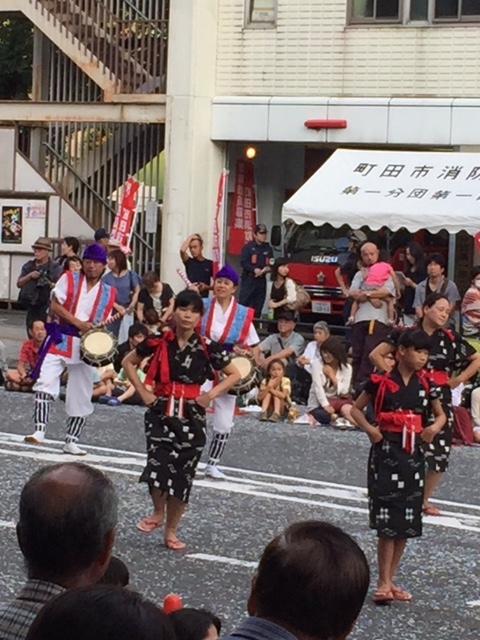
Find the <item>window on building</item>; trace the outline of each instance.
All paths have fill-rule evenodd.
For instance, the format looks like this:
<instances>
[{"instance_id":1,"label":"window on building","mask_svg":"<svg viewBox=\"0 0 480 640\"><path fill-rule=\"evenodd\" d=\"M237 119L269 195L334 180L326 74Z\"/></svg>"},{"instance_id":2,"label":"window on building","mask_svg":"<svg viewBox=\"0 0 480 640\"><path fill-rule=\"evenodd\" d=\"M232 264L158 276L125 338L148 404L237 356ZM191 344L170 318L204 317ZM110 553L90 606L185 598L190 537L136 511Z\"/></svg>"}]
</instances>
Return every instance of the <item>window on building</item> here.
<instances>
[{"instance_id":1,"label":"window on building","mask_svg":"<svg viewBox=\"0 0 480 640\"><path fill-rule=\"evenodd\" d=\"M277 0L246 0L247 3L246 8L246 21L247 25L270 26L275 26L277 14Z\"/></svg>"},{"instance_id":2,"label":"window on building","mask_svg":"<svg viewBox=\"0 0 480 640\"><path fill-rule=\"evenodd\" d=\"M401 22L405 24L417 21L434 23L432 22L480 21L480 0L350 0L350 23L376 23Z\"/></svg>"},{"instance_id":3,"label":"window on building","mask_svg":"<svg viewBox=\"0 0 480 640\"><path fill-rule=\"evenodd\" d=\"M385 22L392 21L397 23L400 19L400 8L401 0L352 0L352 21L357 22L374 22L378 21Z\"/></svg>"}]
</instances>

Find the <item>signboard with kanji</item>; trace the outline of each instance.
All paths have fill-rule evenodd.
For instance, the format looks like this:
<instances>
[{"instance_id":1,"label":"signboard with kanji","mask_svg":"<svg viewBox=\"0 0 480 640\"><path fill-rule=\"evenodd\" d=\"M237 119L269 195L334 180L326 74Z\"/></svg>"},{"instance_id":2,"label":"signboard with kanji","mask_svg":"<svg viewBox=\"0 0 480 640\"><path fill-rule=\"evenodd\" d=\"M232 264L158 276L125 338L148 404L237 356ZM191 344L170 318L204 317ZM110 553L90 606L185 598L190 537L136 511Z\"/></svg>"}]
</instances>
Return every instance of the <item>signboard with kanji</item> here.
<instances>
[{"instance_id":1,"label":"signboard with kanji","mask_svg":"<svg viewBox=\"0 0 480 640\"><path fill-rule=\"evenodd\" d=\"M283 219L292 219L298 224L310 221L317 225L329 223L336 227L347 224L354 228L368 226L372 229L378 229L384 226L394 230L404 227L413 232L425 228L434 233L444 229L452 233L464 230L473 235L480 229L480 154L471 153L352 150L338 149L324 164L283 206Z\"/></svg>"}]
</instances>

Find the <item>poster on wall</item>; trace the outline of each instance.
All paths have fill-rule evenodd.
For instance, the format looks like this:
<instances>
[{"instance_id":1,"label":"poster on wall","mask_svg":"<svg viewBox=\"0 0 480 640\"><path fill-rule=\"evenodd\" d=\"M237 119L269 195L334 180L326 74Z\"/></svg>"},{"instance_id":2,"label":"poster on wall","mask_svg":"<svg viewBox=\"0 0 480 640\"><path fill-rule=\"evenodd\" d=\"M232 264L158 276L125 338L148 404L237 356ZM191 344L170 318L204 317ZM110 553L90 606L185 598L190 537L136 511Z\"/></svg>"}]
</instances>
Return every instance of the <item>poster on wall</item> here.
<instances>
[{"instance_id":1,"label":"poster on wall","mask_svg":"<svg viewBox=\"0 0 480 640\"><path fill-rule=\"evenodd\" d=\"M2 206L2 232L1 241L5 244L22 244L23 234L23 206Z\"/></svg>"},{"instance_id":2,"label":"poster on wall","mask_svg":"<svg viewBox=\"0 0 480 640\"><path fill-rule=\"evenodd\" d=\"M48 200L42 199L0 198L1 233L0 240L0 251L4 251L8 253L30 253L32 244L39 237L45 237L47 232Z\"/></svg>"}]
</instances>

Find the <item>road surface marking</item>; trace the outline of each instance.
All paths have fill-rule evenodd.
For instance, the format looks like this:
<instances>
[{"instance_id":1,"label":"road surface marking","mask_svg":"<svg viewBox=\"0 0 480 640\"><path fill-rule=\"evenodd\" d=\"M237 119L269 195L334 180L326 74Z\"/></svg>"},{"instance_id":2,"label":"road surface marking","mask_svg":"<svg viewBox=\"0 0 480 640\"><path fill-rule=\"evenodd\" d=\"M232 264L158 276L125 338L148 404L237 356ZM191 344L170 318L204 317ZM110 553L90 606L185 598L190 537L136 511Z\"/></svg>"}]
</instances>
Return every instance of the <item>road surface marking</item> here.
<instances>
[{"instance_id":1,"label":"road surface marking","mask_svg":"<svg viewBox=\"0 0 480 640\"><path fill-rule=\"evenodd\" d=\"M263 498L361 514L367 514L367 508L334 502L336 500L352 503L366 503L366 490L360 487L256 471L224 467L227 470L248 477L231 477L224 481L201 479L195 481L195 486L228 493L247 495L258 498ZM86 445L85 449L95 451L83 460L103 471L138 477L138 468L144 467L145 455L137 452L112 449L104 447ZM75 460L70 456L66 456L59 448L48 445L63 445L60 441L46 440L44 444L36 446L29 445L23 442L23 436L19 434L0 433L0 444L11 448L0 448L0 455L23 458L46 462L60 462ZM430 516L424 518L425 523L461 530L471 531L480 533L480 516L454 511L443 511L441 516ZM441 504L446 504L462 509L480 509L479 505L468 505L447 501L435 501ZM302 497L297 494L318 495L333 501ZM287 481L292 484L285 484L256 479L255 477ZM99 455L103 451L108 455ZM124 468L129 466L135 469Z\"/></svg>"},{"instance_id":2,"label":"road surface marking","mask_svg":"<svg viewBox=\"0 0 480 640\"><path fill-rule=\"evenodd\" d=\"M202 553L194 553L192 554L187 554L185 557L189 559L205 561L220 563L235 566L241 566L251 568L258 568L258 562L247 561L228 557Z\"/></svg>"}]
</instances>

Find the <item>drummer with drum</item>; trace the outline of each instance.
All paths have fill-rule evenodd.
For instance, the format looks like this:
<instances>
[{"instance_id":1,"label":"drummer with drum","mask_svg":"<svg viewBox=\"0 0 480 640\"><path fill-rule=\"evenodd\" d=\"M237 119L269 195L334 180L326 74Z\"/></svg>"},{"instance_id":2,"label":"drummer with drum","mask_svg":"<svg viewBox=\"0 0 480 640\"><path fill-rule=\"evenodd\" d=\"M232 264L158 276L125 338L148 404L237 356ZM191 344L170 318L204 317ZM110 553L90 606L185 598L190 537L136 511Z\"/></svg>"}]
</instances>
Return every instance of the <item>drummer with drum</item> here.
<instances>
[{"instance_id":1,"label":"drummer with drum","mask_svg":"<svg viewBox=\"0 0 480 640\"><path fill-rule=\"evenodd\" d=\"M46 426L49 420L50 403L58 397L60 389L60 379L65 368L69 371L66 392L67 432L63 449L65 453L79 456L87 453L77 445L87 417L94 411L91 399L93 384L93 369L82 358L80 337L106 321L110 315L115 301L115 289L101 281L107 260L106 250L98 244L92 244L86 248L83 257L83 268L81 272L66 271L53 288L50 312L59 322L47 324L47 337L39 352L39 362L31 377L37 380L33 388L35 393L34 410L35 432L25 438L26 443L39 444L44 442ZM108 342L108 335L105 331L105 337Z\"/></svg>"},{"instance_id":2,"label":"drummer with drum","mask_svg":"<svg viewBox=\"0 0 480 640\"><path fill-rule=\"evenodd\" d=\"M225 264L215 275L213 287L213 298L204 300L205 310L202 320L200 333L204 337L222 344L227 351L234 352L233 363L241 370L242 378L240 385L244 393L258 384L258 373L253 358L248 355L253 346L252 356L257 356L258 335L253 323L254 309L239 304L234 297L239 281L238 273L230 266ZM236 401L235 395L226 393L213 399L213 437L211 443L205 472L206 476L215 479L225 479L225 475L218 467L233 426Z\"/></svg>"}]
</instances>

